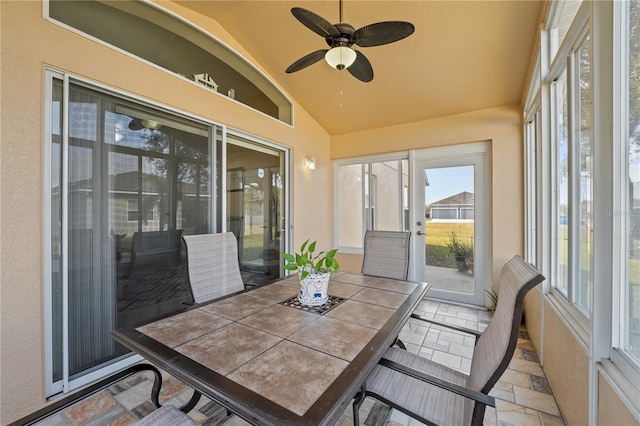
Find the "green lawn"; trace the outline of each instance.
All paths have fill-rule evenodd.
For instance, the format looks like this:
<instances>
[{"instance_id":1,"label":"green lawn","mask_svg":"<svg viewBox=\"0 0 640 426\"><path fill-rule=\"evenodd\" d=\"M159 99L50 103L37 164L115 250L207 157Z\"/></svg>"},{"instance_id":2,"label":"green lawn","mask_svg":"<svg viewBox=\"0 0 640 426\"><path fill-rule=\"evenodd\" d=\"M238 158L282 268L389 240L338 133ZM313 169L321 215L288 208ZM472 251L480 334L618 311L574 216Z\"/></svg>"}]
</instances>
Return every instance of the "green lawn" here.
<instances>
[{"instance_id":1,"label":"green lawn","mask_svg":"<svg viewBox=\"0 0 640 426\"><path fill-rule=\"evenodd\" d=\"M449 222L426 222L425 250L426 265L456 268L456 261L450 253L447 244L450 239L450 233L454 231L460 240L467 241L472 241L474 234L474 223L464 222L465 223Z\"/></svg>"}]
</instances>

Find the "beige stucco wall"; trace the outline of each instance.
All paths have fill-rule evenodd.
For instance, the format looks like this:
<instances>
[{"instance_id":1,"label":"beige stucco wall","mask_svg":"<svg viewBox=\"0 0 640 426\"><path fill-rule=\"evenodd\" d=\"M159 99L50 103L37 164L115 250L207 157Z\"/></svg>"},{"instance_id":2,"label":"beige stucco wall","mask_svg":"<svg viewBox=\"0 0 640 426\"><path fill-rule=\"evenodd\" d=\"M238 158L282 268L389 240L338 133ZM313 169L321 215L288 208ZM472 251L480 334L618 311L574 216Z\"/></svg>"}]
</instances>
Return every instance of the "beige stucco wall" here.
<instances>
[{"instance_id":1,"label":"beige stucco wall","mask_svg":"<svg viewBox=\"0 0 640 426\"><path fill-rule=\"evenodd\" d=\"M603 376L599 375L598 378L599 393L598 404L598 415L597 424L601 426L636 426L640 425L626 406L621 401L609 383Z\"/></svg>"},{"instance_id":2,"label":"beige stucco wall","mask_svg":"<svg viewBox=\"0 0 640 426\"><path fill-rule=\"evenodd\" d=\"M582 346L578 343L577 339L569 330L549 301L545 299L544 314L544 370L562 414L569 425L587 425L589 416L589 359Z\"/></svg>"},{"instance_id":3,"label":"beige stucco wall","mask_svg":"<svg viewBox=\"0 0 640 426\"><path fill-rule=\"evenodd\" d=\"M302 108L295 107L295 128L289 126L230 101L225 97L210 93L194 85L43 20L42 1L0 1L1 52L2 56L0 89L2 94L0 140L0 307L0 390L0 424L6 424L40 408L45 404L44 359L43 220L44 177L43 172L43 121L45 68L49 66L124 92L170 106L178 110L224 124L293 148L292 157L294 245L298 245L307 237L317 238L323 250L332 244L332 166L329 156L329 136ZM162 3L210 31L255 63L217 23L192 13L187 13L175 4ZM316 157L317 168L311 171L304 168L304 156ZM304 190L313 184L314 191Z\"/></svg>"},{"instance_id":4,"label":"beige stucco wall","mask_svg":"<svg viewBox=\"0 0 640 426\"><path fill-rule=\"evenodd\" d=\"M589 407L589 356L559 316L558 312L542 294L540 285L529 293L525 300L525 308L526 328L538 354L544 357L544 371L563 416L569 425L588 425ZM626 406L604 376L598 375L598 403L596 425L611 426L631 426L640 424ZM544 300L544 325L541 305ZM544 346L540 341L544 337Z\"/></svg>"},{"instance_id":5,"label":"beige stucco wall","mask_svg":"<svg viewBox=\"0 0 640 426\"><path fill-rule=\"evenodd\" d=\"M522 123L519 106L506 106L401 125L363 131L331 137L331 157L336 159L373 154L422 149L482 141L491 141L491 166L492 192L491 205L492 253L486 257L493 258L493 276L496 281L503 264L515 254L523 254L523 177Z\"/></svg>"},{"instance_id":6,"label":"beige stucco wall","mask_svg":"<svg viewBox=\"0 0 640 426\"><path fill-rule=\"evenodd\" d=\"M525 299L524 312L525 322L528 334L537 352L541 353L542 346L541 345L542 331L541 327L542 323L542 311L541 307L542 291L542 286L538 285L528 293Z\"/></svg>"}]
</instances>

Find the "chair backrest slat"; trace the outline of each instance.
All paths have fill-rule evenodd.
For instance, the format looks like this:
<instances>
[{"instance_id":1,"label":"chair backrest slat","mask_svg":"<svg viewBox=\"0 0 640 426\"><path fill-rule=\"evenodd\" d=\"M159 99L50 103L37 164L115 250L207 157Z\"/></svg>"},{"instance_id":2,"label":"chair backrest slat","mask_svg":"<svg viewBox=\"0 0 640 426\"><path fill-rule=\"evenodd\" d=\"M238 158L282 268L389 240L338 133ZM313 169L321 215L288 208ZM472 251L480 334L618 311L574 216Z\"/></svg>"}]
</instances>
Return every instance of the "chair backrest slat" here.
<instances>
[{"instance_id":1,"label":"chair backrest slat","mask_svg":"<svg viewBox=\"0 0 640 426\"><path fill-rule=\"evenodd\" d=\"M244 290L244 284L242 280L239 267L237 241L233 233L225 233L190 235L183 236L187 250L187 259L189 279L192 294L195 303L201 303L239 291Z\"/></svg>"},{"instance_id":2,"label":"chair backrest slat","mask_svg":"<svg viewBox=\"0 0 640 426\"><path fill-rule=\"evenodd\" d=\"M390 231L368 230L365 235L364 244L364 257L362 269L362 274L388 278L406 280L408 275L409 259L409 252L410 232Z\"/></svg>"}]
</instances>

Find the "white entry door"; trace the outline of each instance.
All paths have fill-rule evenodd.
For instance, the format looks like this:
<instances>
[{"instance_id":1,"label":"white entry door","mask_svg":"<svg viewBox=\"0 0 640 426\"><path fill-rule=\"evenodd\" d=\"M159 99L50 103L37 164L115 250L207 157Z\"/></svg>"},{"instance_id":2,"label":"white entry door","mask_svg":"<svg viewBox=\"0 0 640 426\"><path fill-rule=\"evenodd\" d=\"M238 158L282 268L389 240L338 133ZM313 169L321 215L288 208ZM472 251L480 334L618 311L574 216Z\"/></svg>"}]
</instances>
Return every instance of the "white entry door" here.
<instances>
[{"instance_id":1,"label":"white entry door","mask_svg":"<svg viewBox=\"0 0 640 426\"><path fill-rule=\"evenodd\" d=\"M429 297L480 306L485 306L486 289L490 288L490 261L491 257L488 226L490 198L489 151L489 143L472 143L458 146L417 151L411 152L413 189L412 200L412 256L411 279L431 283Z\"/></svg>"}]
</instances>

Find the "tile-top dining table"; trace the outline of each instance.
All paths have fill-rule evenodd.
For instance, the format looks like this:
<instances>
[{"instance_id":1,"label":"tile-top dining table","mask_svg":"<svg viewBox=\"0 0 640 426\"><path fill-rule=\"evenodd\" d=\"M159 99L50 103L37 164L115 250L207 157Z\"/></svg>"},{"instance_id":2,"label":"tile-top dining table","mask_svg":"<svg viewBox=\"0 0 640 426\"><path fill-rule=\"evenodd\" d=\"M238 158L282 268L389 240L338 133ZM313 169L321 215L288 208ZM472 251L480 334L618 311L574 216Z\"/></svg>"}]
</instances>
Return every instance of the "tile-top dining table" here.
<instances>
[{"instance_id":1,"label":"tile-top dining table","mask_svg":"<svg viewBox=\"0 0 640 426\"><path fill-rule=\"evenodd\" d=\"M300 284L296 275L274 283L191 307L187 310L141 326L116 329L111 334L114 339L252 424L263 425L331 425L335 423L361 388L371 371L398 334L429 289L429 284L380 278L351 273L336 272L329 282L329 302L319 307L305 307L296 302Z\"/></svg>"}]
</instances>

